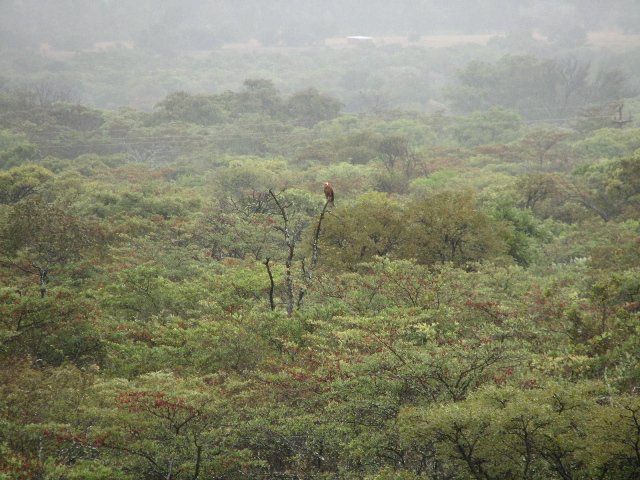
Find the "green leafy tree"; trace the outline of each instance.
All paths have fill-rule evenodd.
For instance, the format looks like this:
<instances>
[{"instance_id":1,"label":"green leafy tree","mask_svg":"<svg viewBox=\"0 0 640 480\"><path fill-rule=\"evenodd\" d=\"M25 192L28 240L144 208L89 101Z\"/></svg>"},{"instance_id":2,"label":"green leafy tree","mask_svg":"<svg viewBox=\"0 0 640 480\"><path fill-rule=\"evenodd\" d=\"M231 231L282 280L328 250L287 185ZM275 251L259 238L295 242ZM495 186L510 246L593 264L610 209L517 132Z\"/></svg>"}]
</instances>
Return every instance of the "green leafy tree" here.
<instances>
[{"instance_id":1,"label":"green leafy tree","mask_svg":"<svg viewBox=\"0 0 640 480\"><path fill-rule=\"evenodd\" d=\"M24 163L35 159L37 152L35 145L29 143L12 147L6 150L0 152L0 168L5 168L18 167Z\"/></svg>"},{"instance_id":2,"label":"green leafy tree","mask_svg":"<svg viewBox=\"0 0 640 480\"><path fill-rule=\"evenodd\" d=\"M101 462L113 463L119 470L133 472L140 478L196 479L222 475L236 477L247 463L242 449L234 452L227 449L226 440L235 424L233 414L229 411L220 391L209 387L199 379L180 379L165 373L157 373L144 376L135 381L116 380L95 386L97 394L93 403L84 407L83 416L93 424L91 430L79 435L72 431L57 433L71 444L90 446L101 453Z\"/></svg>"},{"instance_id":3,"label":"green leafy tree","mask_svg":"<svg viewBox=\"0 0 640 480\"><path fill-rule=\"evenodd\" d=\"M12 168L4 172L0 172L0 204L9 204L16 203L25 198L36 193L44 184L52 178L53 174L47 169L37 165L24 165Z\"/></svg>"},{"instance_id":4,"label":"green leafy tree","mask_svg":"<svg viewBox=\"0 0 640 480\"><path fill-rule=\"evenodd\" d=\"M404 229L401 205L384 193L370 193L359 197L354 203L339 205L327 218L320 245L323 253L322 264L330 264L344 268L354 270L359 263L366 262L377 256L393 256L399 247L400 238Z\"/></svg>"},{"instance_id":5,"label":"green leafy tree","mask_svg":"<svg viewBox=\"0 0 640 480\"><path fill-rule=\"evenodd\" d=\"M522 120L520 116L513 112L496 107L486 111L479 112L475 112L466 117L458 118L451 128L453 136L460 145L467 147L472 147L499 142L507 142L516 139L519 134Z\"/></svg>"},{"instance_id":6,"label":"green leafy tree","mask_svg":"<svg viewBox=\"0 0 640 480\"><path fill-rule=\"evenodd\" d=\"M469 192L444 192L429 196L425 196L415 200L408 205L404 219L407 226L401 240L400 255L406 258L415 258L418 262L428 264L439 262L454 262L458 264L486 259L501 255L505 249L504 238L500 235L501 225L477 208L475 197Z\"/></svg>"},{"instance_id":7,"label":"green leafy tree","mask_svg":"<svg viewBox=\"0 0 640 480\"><path fill-rule=\"evenodd\" d=\"M3 264L27 275L36 274L41 298L46 295L50 274L53 269L62 267L78 259L91 248L97 246L96 239L98 233L89 223L83 222L60 205L50 204L38 199L33 199L13 206L8 215L1 239Z\"/></svg>"},{"instance_id":8,"label":"green leafy tree","mask_svg":"<svg viewBox=\"0 0 640 480\"><path fill-rule=\"evenodd\" d=\"M284 105L284 108L288 116L292 118L295 123L307 127L312 127L316 124L322 121L331 120L337 117L342 105L336 100L313 89L309 89L294 94L287 99Z\"/></svg>"}]
</instances>

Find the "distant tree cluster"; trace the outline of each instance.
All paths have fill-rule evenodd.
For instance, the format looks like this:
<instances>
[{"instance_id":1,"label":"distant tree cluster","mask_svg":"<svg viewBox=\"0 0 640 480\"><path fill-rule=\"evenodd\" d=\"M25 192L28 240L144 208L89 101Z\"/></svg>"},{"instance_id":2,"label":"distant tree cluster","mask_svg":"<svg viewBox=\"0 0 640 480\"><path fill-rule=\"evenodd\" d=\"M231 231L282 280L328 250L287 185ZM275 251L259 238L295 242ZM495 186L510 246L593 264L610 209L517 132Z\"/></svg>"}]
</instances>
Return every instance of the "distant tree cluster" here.
<instances>
[{"instance_id":1,"label":"distant tree cluster","mask_svg":"<svg viewBox=\"0 0 640 480\"><path fill-rule=\"evenodd\" d=\"M637 91L623 70L592 69L589 63L584 63L573 57L563 59L545 60L530 56L506 56L494 64L482 62L473 62L459 72L460 86L451 88L449 95L456 109L468 112L495 107L507 108L518 112L530 119L566 119L593 105L604 105L637 95Z\"/></svg>"},{"instance_id":2,"label":"distant tree cluster","mask_svg":"<svg viewBox=\"0 0 640 480\"><path fill-rule=\"evenodd\" d=\"M342 105L338 101L313 89L298 92L285 99L282 98L271 81L261 79L245 80L243 90L237 93L229 92L219 95L193 95L183 92L173 93L157 105L156 112L151 121L180 121L194 123L201 125L209 125L225 123L242 115L262 115L268 118L306 127L312 127L317 123L335 118L339 112Z\"/></svg>"}]
</instances>

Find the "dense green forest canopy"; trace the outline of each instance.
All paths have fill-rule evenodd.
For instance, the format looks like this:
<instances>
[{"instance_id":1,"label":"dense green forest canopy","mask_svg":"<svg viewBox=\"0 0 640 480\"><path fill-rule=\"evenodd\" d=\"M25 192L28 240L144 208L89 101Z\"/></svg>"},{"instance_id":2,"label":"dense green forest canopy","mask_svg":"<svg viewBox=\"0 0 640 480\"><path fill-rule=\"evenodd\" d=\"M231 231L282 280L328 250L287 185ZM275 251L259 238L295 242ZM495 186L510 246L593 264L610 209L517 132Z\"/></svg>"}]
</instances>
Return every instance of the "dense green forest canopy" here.
<instances>
[{"instance_id":1,"label":"dense green forest canopy","mask_svg":"<svg viewBox=\"0 0 640 480\"><path fill-rule=\"evenodd\" d=\"M137 2L114 0L99 2L2 2L0 22L0 92L0 480L201 480L210 479L425 480L634 480L640 477L640 64L637 45L613 50L591 44L587 34L615 26L631 40L638 12L636 2L483 2L274 2L273 10L257 8L258 2ZM503 31L484 45L428 46L418 38L450 27L462 34ZM406 43L333 47L320 41L352 33L358 25L372 35L419 35ZM134 44L101 51L94 48L99 41L122 41ZM295 24L309 27L312 37L287 37ZM333 204L322 194L325 181L336 191ZM228 47L258 39L260 46ZM72 6L81 22L67 20ZM290 17L273 14L290 7ZM371 14L356 22L365 6Z\"/></svg>"},{"instance_id":2,"label":"dense green forest canopy","mask_svg":"<svg viewBox=\"0 0 640 480\"><path fill-rule=\"evenodd\" d=\"M0 123L0 341L2 478L94 479L131 478L635 478L640 472L638 419L640 276L640 130L634 122L618 124L615 116L583 113L562 126L526 122L518 112L500 106L463 116L412 113L342 114L339 101L312 88L283 96L269 80L252 79L239 90L218 95L171 93L150 112L132 110L104 111L52 99L45 101L29 92L3 96ZM323 206L322 183L330 179L337 194L335 206Z\"/></svg>"}]
</instances>

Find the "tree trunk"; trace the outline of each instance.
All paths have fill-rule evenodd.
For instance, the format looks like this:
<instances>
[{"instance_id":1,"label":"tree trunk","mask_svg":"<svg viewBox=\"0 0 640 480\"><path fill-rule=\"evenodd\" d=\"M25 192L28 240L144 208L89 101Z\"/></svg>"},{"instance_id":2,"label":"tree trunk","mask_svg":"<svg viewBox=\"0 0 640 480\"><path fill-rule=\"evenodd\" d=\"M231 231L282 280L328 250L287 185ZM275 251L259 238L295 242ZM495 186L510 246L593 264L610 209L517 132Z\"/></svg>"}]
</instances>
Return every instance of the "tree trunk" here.
<instances>
[{"instance_id":1,"label":"tree trunk","mask_svg":"<svg viewBox=\"0 0 640 480\"><path fill-rule=\"evenodd\" d=\"M305 286L300 289L297 305L299 309L302 306L303 300L307 290L311 284L314 270L318 260L319 242L319 235L320 237L322 223L327 209L331 201L327 200L320 214L313 238L312 247L311 265L307 268L303 258L301 267L305 284Z\"/></svg>"},{"instance_id":2,"label":"tree trunk","mask_svg":"<svg viewBox=\"0 0 640 480\"><path fill-rule=\"evenodd\" d=\"M272 311L275 310L274 293L275 287L273 275L270 266L270 258L266 258L264 264L266 267L270 282L269 299L270 307Z\"/></svg>"},{"instance_id":3,"label":"tree trunk","mask_svg":"<svg viewBox=\"0 0 640 480\"><path fill-rule=\"evenodd\" d=\"M283 232L285 242L288 248L288 254L285 263L286 270L285 273L285 286L287 309L287 315L290 316L293 314L294 304L294 285L291 267L292 267L295 250L295 238L291 235L288 215L285 208L271 189L270 188L269 193L280 211L283 220L284 226L278 229Z\"/></svg>"},{"instance_id":4,"label":"tree trunk","mask_svg":"<svg viewBox=\"0 0 640 480\"><path fill-rule=\"evenodd\" d=\"M34 265L37 270L38 270L40 290L40 297L43 298L46 296L47 291L48 273L48 269L46 268L42 268Z\"/></svg>"}]
</instances>

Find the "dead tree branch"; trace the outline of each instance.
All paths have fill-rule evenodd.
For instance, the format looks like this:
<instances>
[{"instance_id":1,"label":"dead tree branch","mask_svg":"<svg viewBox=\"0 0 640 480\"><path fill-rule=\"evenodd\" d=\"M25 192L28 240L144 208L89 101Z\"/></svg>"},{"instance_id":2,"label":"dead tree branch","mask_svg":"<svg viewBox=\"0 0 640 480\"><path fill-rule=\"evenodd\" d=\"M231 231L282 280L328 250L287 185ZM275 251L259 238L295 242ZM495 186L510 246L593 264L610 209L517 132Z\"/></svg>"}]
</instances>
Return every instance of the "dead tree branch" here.
<instances>
[{"instance_id":1,"label":"dead tree branch","mask_svg":"<svg viewBox=\"0 0 640 480\"><path fill-rule=\"evenodd\" d=\"M297 307L299 308L302 306L303 300L307 290L310 286L312 282L314 270L318 261L319 239L323 220L328 207L331 202L327 199L319 216L312 242L312 246L311 263L308 269L303 258L301 267L305 284L305 286L301 288L298 296Z\"/></svg>"},{"instance_id":2,"label":"dead tree branch","mask_svg":"<svg viewBox=\"0 0 640 480\"><path fill-rule=\"evenodd\" d=\"M275 287L273 275L270 266L270 259L268 256L265 260L264 264L267 270L270 282L269 299L270 307L272 311L275 310L274 293Z\"/></svg>"},{"instance_id":3,"label":"dead tree branch","mask_svg":"<svg viewBox=\"0 0 640 480\"><path fill-rule=\"evenodd\" d=\"M286 208L280 201L273 191L269 188L269 192L280 212L280 214L283 220L283 226L278 229L283 233L285 242L288 249L288 254L285 263L285 289L287 305L287 315L289 316L293 315L294 303L293 280L292 267L296 243L295 239L290 230L289 218L287 214Z\"/></svg>"}]
</instances>

